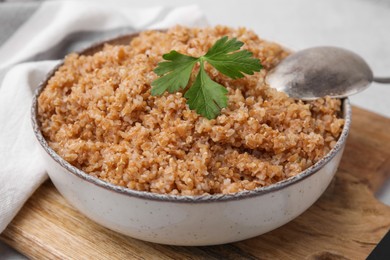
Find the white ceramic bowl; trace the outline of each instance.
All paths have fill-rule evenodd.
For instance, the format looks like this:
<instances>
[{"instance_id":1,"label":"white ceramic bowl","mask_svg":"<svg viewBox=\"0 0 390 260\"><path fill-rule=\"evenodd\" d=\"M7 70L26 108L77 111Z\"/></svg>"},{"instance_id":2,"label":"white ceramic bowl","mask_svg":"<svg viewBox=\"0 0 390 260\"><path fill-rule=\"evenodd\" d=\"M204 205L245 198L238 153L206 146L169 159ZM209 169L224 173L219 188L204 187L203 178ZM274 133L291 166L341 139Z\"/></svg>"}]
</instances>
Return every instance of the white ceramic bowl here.
<instances>
[{"instance_id":1,"label":"white ceramic bowl","mask_svg":"<svg viewBox=\"0 0 390 260\"><path fill-rule=\"evenodd\" d=\"M334 148L322 159L314 165L298 175L270 186L248 191L225 195L183 196L158 194L132 190L105 182L89 175L68 163L52 150L42 135L37 118L37 98L45 87L49 78L56 72L57 66L40 85L34 96L32 107L32 122L34 132L42 148L43 155L47 163L47 171L53 183L66 200L81 212L94 221L108 228L132 237L147 241L165 244L193 246L223 244L254 237L275 229L297 217L313 204L325 190L334 176L340 161L349 131L351 119L351 107L348 99L343 100L343 116L346 121L340 137ZM128 42L134 35L128 35L110 41L111 44ZM91 54L101 49L103 43L99 43L81 53L86 54Z\"/></svg>"}]
</instances>

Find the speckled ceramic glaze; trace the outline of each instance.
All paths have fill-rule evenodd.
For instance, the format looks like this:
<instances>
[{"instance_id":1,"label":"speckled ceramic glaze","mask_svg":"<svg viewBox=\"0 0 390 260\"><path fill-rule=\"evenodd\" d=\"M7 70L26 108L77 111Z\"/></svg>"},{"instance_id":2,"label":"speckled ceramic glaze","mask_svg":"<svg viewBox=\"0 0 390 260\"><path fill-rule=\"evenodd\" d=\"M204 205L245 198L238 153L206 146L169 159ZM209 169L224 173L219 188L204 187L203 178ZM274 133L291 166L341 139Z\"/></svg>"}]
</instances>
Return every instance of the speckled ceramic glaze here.
<instances>
[{"instance_id":1,"label":"speckled ceramic glaze","mask_svg":"<svg viewBox=\"0 0 390 260\"><path fill-rule=\"evenodd\" d=\"M342 133L335 147L321 160L300 174L296 176L267 187L226 195L187 196L164 195L147 192L136 191L110 184L89 175L71 165L54 152L48 145L41 132L37 119L37 98L47 84L47 80L54 74L56 67L40 86L35 95L32 106L32 117L33 129L42 149L44 157L47 163L47 171L53 183L66 200L89 218L108 228L129 236L143 240L164 244L189 246L222 244L241 240L260 235L276 228L290 221L302 213L316 201L325 190L334 176L341 158L349 130L351 117L351 109L348 99L343 99L343 117L347 120ZM128 42L134 35L128 35L109 41L113 43ZM84 51L83 54L90 54L98 50L102 47L100 43Z\"/></svg>"}]
</instances>

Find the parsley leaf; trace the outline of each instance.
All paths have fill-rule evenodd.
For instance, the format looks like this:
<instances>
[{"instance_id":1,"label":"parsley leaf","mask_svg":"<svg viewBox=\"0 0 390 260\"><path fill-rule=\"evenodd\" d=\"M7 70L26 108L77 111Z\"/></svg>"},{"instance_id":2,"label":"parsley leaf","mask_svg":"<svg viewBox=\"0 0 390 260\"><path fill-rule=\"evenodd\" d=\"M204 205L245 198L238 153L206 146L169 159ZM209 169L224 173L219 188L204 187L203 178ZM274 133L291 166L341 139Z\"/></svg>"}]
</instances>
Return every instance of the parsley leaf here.
<instances>
[{"instance_id":1,"label":"parsley leaf","mask_svg":"<svg viewBox=\"0 0 390 260\"><path fill-rule=\"evenodd\" d=\"M198 59L193 57L181 54L175 51L171 51L170 53L163 55L163 58L168 61L159 63L157 68L153 71L159 76L163 76L152 82L153 87L151 91L154 96L163 94L166 91L173 93L185 88L187 85L193 68Z\"/></svg>"},{"instance_id":2,"label":"parsley leaf","mask_svg":"<svg viewBox=\"0 0 390 260\"><path fill-rule=\"evenodd\" d=\"M225 36L220 39L208 50L206 54L200 57L194 57L181 54L174 50L169 53L162 55L165 61L158 63L157 68L153 71L160 77L152 82L152 96L161 95L166 91L173 93L180 90L185 89L188 84L193 68L196 63L200 63L199 71L194 82L184 94L190 109L194 110L199 114L209 119L213 119L219 115L222 108L227 107L227 89L223 86L211 79L204 69L204 63L207 62L223 74L233 79L242 78L246 74L253 75L254 71L259 71L262 67L259 59L252 57L252 53L246 50L238 50L245 44L234 38L230 40Z\"/></svg>"},{"instance_id":3,"label":"parsley leaf","mask_svg":"<svg viewBox=\"0 0 390 260\"><path fill-rule=\"evenodd\" d=\"M190 109L196 110L198 113L207 118L210 119L216 118L219 114L221 109L227 106L227 98L226 94L228 93L227 89L221 85L211 79L203 68L203 64L201 62L201 67L199 72L194 83L190 88L185 94L184 97L187 98L187 102Z\"/></svg>"},{"instance_id":4,"label":"parsley leaf","mask_svg":"<svg viewBox=\"0 0 390 260\"><path fill-rule=\"evenodd\" d=\"M243 73L253 75L254 71L260 71L261 65L259 59L253 58L252 56L253 54L247 50L242 50L237 52L233 52L240 49L243 45L243 43L234 38L230 40L225 36L218 40L209 50L203 58L220 72L234 79L245 77Z\"/></svg>"}]
</instances>

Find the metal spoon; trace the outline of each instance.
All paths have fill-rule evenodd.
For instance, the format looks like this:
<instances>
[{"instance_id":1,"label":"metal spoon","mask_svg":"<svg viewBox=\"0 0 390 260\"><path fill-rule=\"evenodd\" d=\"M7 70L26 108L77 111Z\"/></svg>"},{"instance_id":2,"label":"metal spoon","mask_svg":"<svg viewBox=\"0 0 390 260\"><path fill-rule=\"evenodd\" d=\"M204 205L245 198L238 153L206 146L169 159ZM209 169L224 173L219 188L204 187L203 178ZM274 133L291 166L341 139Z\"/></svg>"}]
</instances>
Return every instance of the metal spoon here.
<instances>
[{"instance_id":1,"label":"metal spoon","mask_svg":"<svg viewBox=\"0 0 390 260\"><path fill-rule=\"evenodd\" d=\"M314 47L293 53L277 65L268 75L266 80L270 86L286 93L291 97L306 100L312 100L321 97L328 96L340 98L352 95L364 90L369 86L372 81L380 83L390 83L390 78L376 78L367 63L358 55L348 50L336 47Z\"/></svg>"}]
</instances>

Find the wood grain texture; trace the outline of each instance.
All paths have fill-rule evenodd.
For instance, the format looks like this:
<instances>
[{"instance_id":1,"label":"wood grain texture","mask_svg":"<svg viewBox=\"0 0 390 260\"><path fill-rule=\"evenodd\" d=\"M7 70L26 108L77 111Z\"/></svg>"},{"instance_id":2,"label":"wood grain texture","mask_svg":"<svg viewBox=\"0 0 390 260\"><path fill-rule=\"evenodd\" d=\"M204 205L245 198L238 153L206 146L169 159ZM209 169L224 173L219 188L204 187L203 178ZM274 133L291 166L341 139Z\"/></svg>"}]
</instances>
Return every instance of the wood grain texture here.
<instances>
[{"instance_id":1,"label":"wood grain texture","mask_svg":"<svg viewBox=\"0 0 390 260\"><path fill-rule=\"evenodd\" d=\"M390 228L390 208L377 200L373 194L390 175L390 119L354 107L351 131L339 169L332 183L320 199L307 211L291 222L273 231L261 236L240 242L220 246L200 247L190 247L168 246L145 242L118 234L94 223L82 215L65 201L49 180L43 184L27 202L14 220L1 235L1 240L33 259L152 259L353 259L365 259L375 246Z\"/></svg>"}]
</instances>

